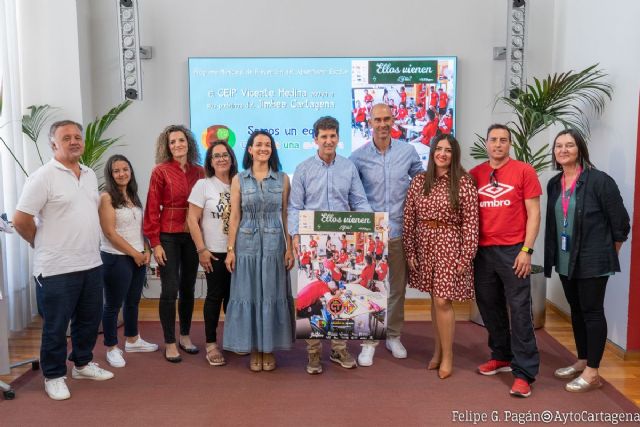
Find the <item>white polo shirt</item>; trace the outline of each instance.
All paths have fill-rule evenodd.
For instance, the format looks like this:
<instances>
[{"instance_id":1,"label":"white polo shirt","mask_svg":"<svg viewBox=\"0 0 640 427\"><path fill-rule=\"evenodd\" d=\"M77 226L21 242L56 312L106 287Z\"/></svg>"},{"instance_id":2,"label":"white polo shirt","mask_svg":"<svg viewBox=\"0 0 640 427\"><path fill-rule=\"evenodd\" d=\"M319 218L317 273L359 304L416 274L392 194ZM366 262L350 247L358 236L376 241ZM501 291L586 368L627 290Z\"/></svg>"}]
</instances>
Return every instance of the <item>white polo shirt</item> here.
<instances>
[{"instance_id":1,"label":"white polo shirt","mask_svg":"<svg viewBox=\"0 0 640 427\"><path fill-rule=\"evenodd\" d=\"M53 158L29 177L25 185L16 209L20 211L34 216L38 219L34 245L35 259L32 273L37 277L41 274L45 277L79 271L89 270L102 264L99 250L100 240L100 229L98 213L99 199L97 179L93 170L82 165L79 180L73 172Z\"/></svg>"}]
</instances>

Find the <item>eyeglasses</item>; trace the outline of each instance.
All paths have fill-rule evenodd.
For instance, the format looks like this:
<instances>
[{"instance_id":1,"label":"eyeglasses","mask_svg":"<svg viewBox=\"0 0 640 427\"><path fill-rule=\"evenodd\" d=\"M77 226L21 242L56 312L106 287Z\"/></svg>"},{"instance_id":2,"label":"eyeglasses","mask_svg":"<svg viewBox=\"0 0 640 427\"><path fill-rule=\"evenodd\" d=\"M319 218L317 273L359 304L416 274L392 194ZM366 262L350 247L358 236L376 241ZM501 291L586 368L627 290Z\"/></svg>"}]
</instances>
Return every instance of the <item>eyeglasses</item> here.
<instances>
[{"instance_id":1,"label":"eyeglasses","mask_svg":"<svg viewBox=\"0 0 640 427\"><path fill-rule=\"evenodd\" d=\"M230 157L229 153L225 152L226 153L214 153L212 157L217 160L225 160L229 158Z\"/></svg>"},{"instance_id":2,"label":"eyeglasses","mask_svg":"<svg viewBox=\"0 0 640 427\"><path fill-rule=\"evenodd\" d=\"M499 183L495 175L497 170L495 169L494 168L490 174L490 184L494 187L498 187L499 185Z\"/></svg>"}]
</instances>

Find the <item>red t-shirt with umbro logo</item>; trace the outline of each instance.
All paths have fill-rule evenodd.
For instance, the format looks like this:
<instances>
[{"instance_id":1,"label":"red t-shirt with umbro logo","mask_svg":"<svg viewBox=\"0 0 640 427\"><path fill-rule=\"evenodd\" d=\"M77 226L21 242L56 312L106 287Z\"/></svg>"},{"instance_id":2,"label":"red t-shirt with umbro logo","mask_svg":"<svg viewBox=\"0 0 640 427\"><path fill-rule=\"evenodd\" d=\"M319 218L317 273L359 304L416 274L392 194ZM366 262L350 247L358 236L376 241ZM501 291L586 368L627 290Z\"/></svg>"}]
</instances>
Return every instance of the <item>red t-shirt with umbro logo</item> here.
<instances>
[{"instance_id":1,"label":"red t-shirt with umbro logo","mask_svg":"<svg viewBox=\"0 0 640 427\"><path fill-rule=\"evenodd\" d=\"M478 188L480 225L479 246L514 245L523 242L525 238L527 215L524 200L539 197L543 192L537 175L534 169L530 164L513 159L509 159L503 166L494 170L486 161L470 170Z\"/></svg>"}]
</instances>

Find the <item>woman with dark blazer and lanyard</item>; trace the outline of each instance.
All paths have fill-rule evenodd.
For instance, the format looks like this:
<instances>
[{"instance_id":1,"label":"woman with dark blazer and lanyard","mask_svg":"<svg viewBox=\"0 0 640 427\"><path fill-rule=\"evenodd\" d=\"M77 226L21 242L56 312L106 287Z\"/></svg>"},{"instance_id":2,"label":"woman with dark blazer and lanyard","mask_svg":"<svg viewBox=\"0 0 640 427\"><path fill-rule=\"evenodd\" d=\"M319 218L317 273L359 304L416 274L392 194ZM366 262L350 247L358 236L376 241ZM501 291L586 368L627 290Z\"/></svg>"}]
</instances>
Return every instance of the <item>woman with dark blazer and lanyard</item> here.
<instances>
[{"instance_id":1,"label":"woman with dark blazer and lanyard","mask_svg":"<svg viewBox=\"0 0 640 427\"><path fill-rule=\"evenodd\" d=\"M573 365L557 369L554 374L558 378L567 379L578 377L566 384L565 389L570 392L585 392L602 386L598 372L599 364L603 354L607 337L607 325L604 310L605 289L609 277L620 270L618 255L622 243L627 240L630 229L629 217L615 181L605 173L596 169L590 161L586 143L580 133L571 128L560 132L555 138L552 153L552 161L556 168L562 172L552 178L547 185L548 198L546 220L544 269L546 277L550 277L553 266L560 277L571 311L572 325L579 359Z\"/></svg>"}]
</instances>

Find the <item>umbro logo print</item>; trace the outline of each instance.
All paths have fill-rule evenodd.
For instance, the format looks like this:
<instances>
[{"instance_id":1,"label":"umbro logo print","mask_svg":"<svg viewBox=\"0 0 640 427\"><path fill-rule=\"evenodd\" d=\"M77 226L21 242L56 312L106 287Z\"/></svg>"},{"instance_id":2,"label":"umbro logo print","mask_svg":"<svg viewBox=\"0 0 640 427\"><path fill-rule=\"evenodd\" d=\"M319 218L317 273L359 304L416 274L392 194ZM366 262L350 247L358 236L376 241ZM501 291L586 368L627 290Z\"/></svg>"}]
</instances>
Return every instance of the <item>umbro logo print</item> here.
<instances>
[{"instance_id":1,"label":"umbro logo print","mask_svg":"<svg viewBox=\"0 0 640 427\"><path fill-rule=\"evenodd\" d=\"M499 197L501 197L508 193L514 189L514 187L509 185L500 183L496 186L490 183L477 190L480 195L489 197L494 200L486 201L481 201L479 204L480 207L492 207L509 206L512 202L509 200L495 200Z\"/></svg>"}]
</instances>

